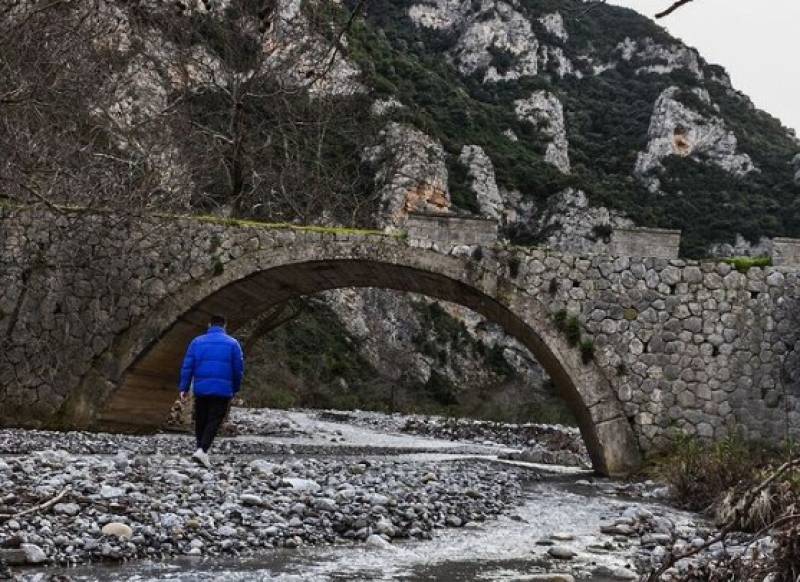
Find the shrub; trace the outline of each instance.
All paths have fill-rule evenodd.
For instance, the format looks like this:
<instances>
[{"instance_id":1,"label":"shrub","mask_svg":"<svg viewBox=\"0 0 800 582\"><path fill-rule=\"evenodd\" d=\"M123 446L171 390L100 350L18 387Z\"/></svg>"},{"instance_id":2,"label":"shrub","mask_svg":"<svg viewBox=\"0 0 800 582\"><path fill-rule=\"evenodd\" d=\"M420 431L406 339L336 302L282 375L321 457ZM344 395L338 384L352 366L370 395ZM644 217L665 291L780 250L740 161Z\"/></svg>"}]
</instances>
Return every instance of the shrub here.
<instances>
[{"instance_id":1,"label":"shrub","mask_svg":"<svg viewBox=\"0 0 800 582\"><path fill-rule=\"evenodd\" d=\"M594 354L594 342L589 339L585 339L580 342L581 357L584 364L587 364L593 360Z\"/></svg>"},{"instance_id":2,"label":"shrub","mask_svg":"<svg viewBox=\"0 0 800 582\"><path fill-rule=\"evenodd\" d=\"M561 331L564 332L566 328L566 323L568 315L566 311L562 309L556 312L553 316L556 327Z\"/></svg>"},{"instance_id":3,"label":"shrub","mask_svg":"<svg viewBox=\"0 0 800 582\"><path fill-rule=\"evenodd\" d=\"M772 257L734 257L736 258L724 259L723 262L732 266L741 273L747 273L748 270L753 267L763 267L772 266Z\"/></svg>"},{"instance_id":4,"label":"shrub","mask_svg":"<svg viewBox=\"0 0 800 582\"><path fill-rule=\"evenodd\" d=\"M571 316L566 320L565 331L567 340L572 347L578 345L581 339L581 328L579 320L576 316Z\"/></svg>"},{"instance_id":5,"label":"shrub","mask_svg":"<svg viewBox=\"0 0 800 582\"><path fill-rule=\"evenodd\" d=\"M679 506L695 511L709 509L712 505L721 500L728 490L741 482L753 482L772 456L765 454L764 447L756 443L746 441L737 431L729 436L713 444L706 444L695 437L681 433L676 436L670 449L661 457L654 461L654 469L657 476L668 483L674 500Z\"/></svg>"}]
</instances>

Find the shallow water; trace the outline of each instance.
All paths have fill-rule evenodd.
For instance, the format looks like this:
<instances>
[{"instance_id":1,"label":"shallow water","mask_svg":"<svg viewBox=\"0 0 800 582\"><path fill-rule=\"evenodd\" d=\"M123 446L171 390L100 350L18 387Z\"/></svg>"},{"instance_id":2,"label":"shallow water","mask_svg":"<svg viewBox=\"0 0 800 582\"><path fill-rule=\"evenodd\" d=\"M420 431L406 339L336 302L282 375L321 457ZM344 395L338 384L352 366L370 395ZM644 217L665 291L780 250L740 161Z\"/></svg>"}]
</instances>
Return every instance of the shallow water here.
<instances>
[{"instance_id":1,"label":"shallow water","mask_svg":"<svg viewBox=\"0 0 800 582\"><path fill-rule=\"evenodd\" d=\"M81 581L129 580L139 582L169 580L182 582L216 580L223 582L238 582L254 580L339 582L344 580L421 582L434 580L446 582L472 580L498 581L525 580L529 574L547 572L571 573L579 580L605 582L609 579L591 574L598 565L633 570L632 558L638 543L616 548L609 553L586 548L611 539L599 533L600 526L618 517L625 508L635 506L664 514L679 523L693 522L697 517L650 502L622 499L607 495L597 488L575 485L576 476L563 476L528 485L526 502L508 515L475 527L443 530L431 541L396 543L386 550L362 545L267 551L259 555L245 558L181 558L163 562L139 562L115 566L95 565L66 569L48 569L47 574L67 574ZM547 557L547 547L535 543L555 533L567 533L575 536L573 540L555 543L575 549L579 556L568 562L555 562ZM41 572L26 575L24 580L35 580Z\"/></svg>"}]
</instances>

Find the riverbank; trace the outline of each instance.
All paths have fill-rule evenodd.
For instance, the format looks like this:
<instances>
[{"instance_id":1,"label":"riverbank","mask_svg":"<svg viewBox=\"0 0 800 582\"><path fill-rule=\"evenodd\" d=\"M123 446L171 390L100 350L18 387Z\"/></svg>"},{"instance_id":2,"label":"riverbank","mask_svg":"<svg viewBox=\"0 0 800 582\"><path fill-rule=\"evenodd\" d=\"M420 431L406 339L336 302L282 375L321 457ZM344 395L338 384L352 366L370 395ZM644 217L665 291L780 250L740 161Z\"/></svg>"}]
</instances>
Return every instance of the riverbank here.
<instances>
[{"instance_id":1,"label":"riverbank","mask_svg":"<svg viewBox=\"0 0 800 582\"><path fill-rule=\"evenodd\" d=\"M698 516L665 506L666 489L656 483L623 483L594 478L589 470L500 460L524 452L509 443L562 455L573 445L574 429L491 426L464 420L453 426L445 420L356 413L300 411L234 410L230 420L238 436L221 439L215 446L211 471L189 462L192 438L171 433L140 438L120 435L0 430L0 514L19 514L0 520L0 553L24 580L43 580L52 574L78 580L116 580L135 574L139 580L247 580L312 575L309 579L420 580L519 580L550 572L581 580L631 580L662 559L671 544L701 544L713 531ZM530 437L537 430L547 438Z\"/></svg>"}]
</instances>

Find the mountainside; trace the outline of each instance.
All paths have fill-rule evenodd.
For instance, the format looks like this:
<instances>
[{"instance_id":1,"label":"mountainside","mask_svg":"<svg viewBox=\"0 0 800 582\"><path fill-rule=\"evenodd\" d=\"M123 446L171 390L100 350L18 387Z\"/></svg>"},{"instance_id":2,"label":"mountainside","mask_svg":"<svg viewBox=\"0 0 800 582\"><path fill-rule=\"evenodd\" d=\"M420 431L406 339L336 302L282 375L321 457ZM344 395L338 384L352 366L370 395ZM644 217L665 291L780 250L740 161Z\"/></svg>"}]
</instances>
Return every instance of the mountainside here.
<instances>
[{"instance_id":1,"label":"mountainside","mask_svg":"<svg viewBox=\"0 0 800 582\"><path fill-rule=\"evenodd\" d=\"M747 97L734 89L722 67L706 63L697 52L671 37L656 24L630 10L606 6L587 12L583 2L536 0L519 1L381 0L368 2L366 21L351 34L348 53L375 96L399 101L388 116L421 129L444 147L452 204L462 209L501 217L510 240L520 243L548 241L566 247L570 238L581 248L591 244L592 227L628 219L638 225L683 229L683 254L697 257L720 251L719 243L735 243L737 233L754 243L763 237L799 235L797 163L798 141L780 122L754 107Z\"/></svg>"},{"instance_id":2,"label":"mountainside","mask_svg":"<svg viewBox=\"0 0 800 582\"><path fill-rule=\"evenodd\" d=\"M0 203L62 204L220 215L327 225L401 227L408 211L474 213L499 220L503 237L519 245L544 245L573 252L603 251L612 227L635 225L683 229L682 254L692 257L757 254L767 249L772 236L800 236L800 143L793 134L732 87L724 68L709 63L651 21L630 10L602 5L589 11L581 0L204 0L88 0L66 3L25 0L0 5ZM298 403L386 401L386 389L397 384L407 399L459 411L478 410L485 394L500 394L495 402L513 411L522 386L536 386L542 402L552 397L552 384L511 337L455 307L365 290L330 293L255 348L256 384L264 378L272 397ZM309 334L320 345L314 359L301 349ZM399 360L409 373L393 370ZM325 361L335 369L318 372ZM342 387L360 385L360 394Z\"/></svg>"}]
</instances>

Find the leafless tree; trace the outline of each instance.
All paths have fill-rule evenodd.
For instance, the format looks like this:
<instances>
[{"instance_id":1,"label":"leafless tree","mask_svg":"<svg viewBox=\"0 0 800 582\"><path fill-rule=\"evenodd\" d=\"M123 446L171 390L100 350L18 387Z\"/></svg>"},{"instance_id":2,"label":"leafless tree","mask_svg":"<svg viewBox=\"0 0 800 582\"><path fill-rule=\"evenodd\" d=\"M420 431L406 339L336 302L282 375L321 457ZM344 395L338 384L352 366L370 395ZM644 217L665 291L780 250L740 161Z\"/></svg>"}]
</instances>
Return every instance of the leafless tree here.
<instances>
[{"instance_id":1,"label":"leafless tree","mask_svg":"<svg viewBox=\"0 0 800 582\"><path fill-rule=\"evenodd\" d=\"M275 220L364 224L375 211L377 194L372 171L361 153L377 139L377 122L363 115L368 100L341 52L342 38L364 7L361 1L350 14L325 2L293 3L232 1L224 8L191 3L114 2L109 0L19 0L3 8L0 30L0 177L3 196L19 202L123 209L202 210Z\"/></svg>"}]
</instances>

